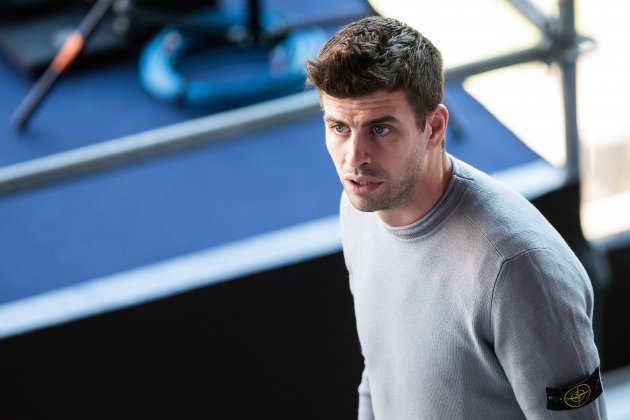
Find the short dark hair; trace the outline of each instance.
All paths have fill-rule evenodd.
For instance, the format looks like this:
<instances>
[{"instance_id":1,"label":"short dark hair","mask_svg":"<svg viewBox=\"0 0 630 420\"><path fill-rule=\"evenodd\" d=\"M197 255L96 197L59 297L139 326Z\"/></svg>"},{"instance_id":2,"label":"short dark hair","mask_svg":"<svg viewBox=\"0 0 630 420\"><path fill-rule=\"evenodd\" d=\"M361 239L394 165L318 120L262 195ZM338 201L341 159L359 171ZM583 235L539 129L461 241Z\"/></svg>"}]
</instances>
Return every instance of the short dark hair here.
<instances>
[{"instance_id":1,"label":"short dark hair","mask_svg":"<svg viewBox=\"0 0 630 420\"><path fill-rule=\"evenodd\" d=\"M443 101L444 80L442 56L439 51L427 38L411 27L394 19L377 16L372 16L351 23L343 27L325 43L313 60L308 60L306 65L307 85L313 85L318 91L337 98L345 98L368 95L380 90L393 91L403 90L415 114L419 127L423 130L428 115Z\"/></svg>"}]
</instances>

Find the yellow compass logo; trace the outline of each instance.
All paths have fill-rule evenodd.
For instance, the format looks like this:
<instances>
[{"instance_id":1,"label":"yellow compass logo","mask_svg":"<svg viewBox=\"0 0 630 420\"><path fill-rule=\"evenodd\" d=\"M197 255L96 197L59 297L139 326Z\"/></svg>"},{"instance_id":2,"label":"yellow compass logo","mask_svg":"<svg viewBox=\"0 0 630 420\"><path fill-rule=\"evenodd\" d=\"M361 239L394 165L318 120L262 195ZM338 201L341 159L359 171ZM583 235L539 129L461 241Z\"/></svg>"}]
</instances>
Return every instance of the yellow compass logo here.
<instances>
[{"instance_id":1,"label":"yellow compass logo","mask_svg":"<svg viewBox=\"0 0 630 420\"><path fill-rule=\"evenodd\" d=\"M581 384L571 388L565 393L564 398L565 403L570 407L575 408L580 407L584 405L588 402L591 395L591 389L589 385L585 384Z\"/></svg>"}]
</instances>

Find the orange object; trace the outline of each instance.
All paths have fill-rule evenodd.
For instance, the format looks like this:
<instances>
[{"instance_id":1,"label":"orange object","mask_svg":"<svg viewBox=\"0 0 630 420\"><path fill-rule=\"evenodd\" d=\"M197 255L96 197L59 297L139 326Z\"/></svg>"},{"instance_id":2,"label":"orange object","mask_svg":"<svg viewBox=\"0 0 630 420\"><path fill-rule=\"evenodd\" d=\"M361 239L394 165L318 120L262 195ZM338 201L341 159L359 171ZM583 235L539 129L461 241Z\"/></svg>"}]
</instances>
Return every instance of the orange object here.
<instances>
[{"instance_id":1,"label":"orange object","mask_svg":"<svg viewBox=\"0 0 630 420\"><path fill-rule=\"evenodd\" d=\"M62 73L74 60L83 47L85 40L84 36L79 31L75 31L69 35L62 47L55 57L51 65L57 73Z\"/></svg>"}]
</instances>

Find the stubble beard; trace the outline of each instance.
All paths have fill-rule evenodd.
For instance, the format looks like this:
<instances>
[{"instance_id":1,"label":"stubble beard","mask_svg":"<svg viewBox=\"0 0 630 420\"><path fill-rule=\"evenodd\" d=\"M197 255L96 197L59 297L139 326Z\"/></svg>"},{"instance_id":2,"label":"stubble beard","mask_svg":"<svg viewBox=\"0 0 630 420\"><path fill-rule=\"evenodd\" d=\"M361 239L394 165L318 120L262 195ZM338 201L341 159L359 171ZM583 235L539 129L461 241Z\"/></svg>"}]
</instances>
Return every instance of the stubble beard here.
<instances>
[{"instance_id":1,"label":"stubble beard","mask_svg":"<svg viewBox=\"0 0 630 420\"><path fill-rule=\"evenodd\" d=\"M374 194L366 196L359 196L353 194L346 189L346 193L352 205L358 210L364 212L373 212L405 207L409 205L414 199L416 188L422 175L422 166L418 160L408 165L402 176L392 179L382 171L373 169L367 169L360 171L360 175L371 176L384 180L384 184Z\"/></svg>"}]
</instances>

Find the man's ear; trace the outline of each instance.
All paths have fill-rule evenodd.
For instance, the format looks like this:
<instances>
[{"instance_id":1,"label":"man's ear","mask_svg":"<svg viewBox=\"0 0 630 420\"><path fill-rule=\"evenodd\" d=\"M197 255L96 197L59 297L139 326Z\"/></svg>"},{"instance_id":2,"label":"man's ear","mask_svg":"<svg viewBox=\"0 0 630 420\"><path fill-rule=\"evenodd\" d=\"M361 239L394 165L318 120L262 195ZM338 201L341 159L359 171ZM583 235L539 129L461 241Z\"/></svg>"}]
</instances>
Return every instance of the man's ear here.
<instances>
[{"instance_id":1,"label":"man's ear","mask_svg":"<svg viewBox=\"0 0 630 420\"><path fill-rule=\"evenodd\" d=\"M431 132L429 139L429 147L442 147L442 141L445 136L449 118L449 112L445 105L439 104L431 115L430 113L427 121L427 125Z\"/></svg>"}]
</instances>

